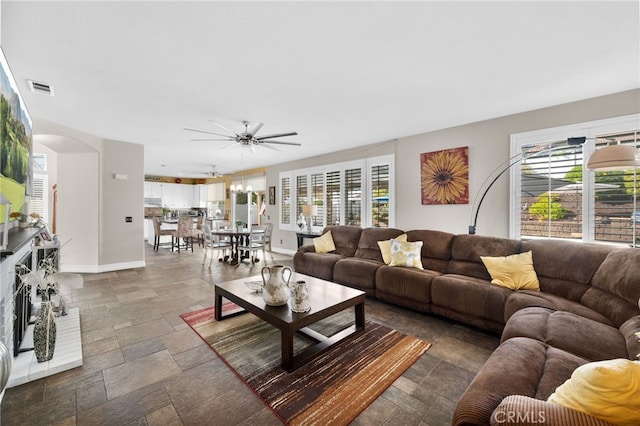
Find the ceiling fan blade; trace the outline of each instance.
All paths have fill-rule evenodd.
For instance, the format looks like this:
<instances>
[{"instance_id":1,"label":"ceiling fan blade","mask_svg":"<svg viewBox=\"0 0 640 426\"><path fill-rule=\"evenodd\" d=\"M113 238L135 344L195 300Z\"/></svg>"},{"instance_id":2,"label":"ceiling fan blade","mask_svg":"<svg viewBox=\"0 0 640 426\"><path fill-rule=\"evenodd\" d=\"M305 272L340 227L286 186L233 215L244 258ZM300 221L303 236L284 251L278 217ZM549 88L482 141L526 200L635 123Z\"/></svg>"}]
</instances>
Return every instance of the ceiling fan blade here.
<instances>
[{"instance_id":1,"label":"ceiling fan blade","mask_svg":"<svg viewBox=\"0 0 640 426\"><path fill-rule=\"evenodd\" d=\"M186 130L201 133L210 134L225 137L233 137L231 136L222 134L206 131L188 128L184 128L184 130Z\"/></svg>"},{"instance_id":2,"label":"ceiling fan blade","mask_svg":"<svg viewBox=\"0 0 640 426\"><path fill-rule=\"evenodd\" d=\"M256 122L250 127L252 128L248 128L246 134L247 136L252 137L259 131L264 124L260 122Z\"/></svg>"},{"instance_id":3,"label":"ceiling fan blade","mask_svg":"<svg viewBox=\"0 0 640 426\"><path fill-rule=\"evenodd\" d=\"M207 138L203 139L189 139L192 141L231 141L235 140L233 138L219 139L214 139Z\"/></svg>"},{"instance_id":4,"label":"ceiling fan blade","mask_svg":"<svg viewBox=\"0 0 640 426\"><path fill-rule=\"evenodd\" d=\"M281 150L276 148L276 147L269 146L264 144L265 143L260 143L260 145L261 147L270 149L276 151L282 152Z\"/></svg>"},{"instance_id":5,"label":"ceiling fan blade","mask_svg":"<svg viewBox=\"0 0 640 426\"><path fill-rule=\"evenodd\" d=\"M288 136L294 136L299 134L296 132L288 132L286 133L282 133L269 135L263 136L256 138L258 140L263 140L271 138L283 137Z\"/></svg>"},{"instance_id":6,"label":"ceiling fan blade","mask_svg":"<svg viewBox=\"0 0 640 426\"><path fill-rule=\"evenodd\" d=\"M215 125L222 129L223 129L232 134L237 136L237 133L222 125L212 120L208 120L211 122Z\"/></svg>"},{"instance_id":7,"label":"ceiling fan blade","mask_svg":"<svg viewBox=\"0 0 640 426\"><path fill-rule=\"evenodd\" d=\"M278 141L270 140L266 140L264 141L260 141L261 144L275 144L286 145L301 146L301 143L289 142Z\"/></svg>"},{"instance_id":8,"label":"ceiling fan blade","mask_svg":"<svg viewBox=\"0 0 640 426\"><path fill-rule=\"evenodd\" d=\"M220 149L225 149L233 146L238 144L238 142L234 141L231 143L221 147Z\"/></svg>"}]
</instances>

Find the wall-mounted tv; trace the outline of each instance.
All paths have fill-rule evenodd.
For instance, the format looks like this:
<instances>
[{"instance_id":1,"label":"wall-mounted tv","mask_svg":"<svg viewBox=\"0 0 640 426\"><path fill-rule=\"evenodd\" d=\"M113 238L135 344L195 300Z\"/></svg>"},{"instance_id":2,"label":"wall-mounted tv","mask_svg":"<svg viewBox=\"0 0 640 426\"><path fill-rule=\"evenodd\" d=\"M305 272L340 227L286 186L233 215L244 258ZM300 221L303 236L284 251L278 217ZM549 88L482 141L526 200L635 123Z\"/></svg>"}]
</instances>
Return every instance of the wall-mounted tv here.
<instances>
[{"instance_id":1,"label":"wall-mounted tv","mask_svg":"<svg viewBox=\"0 0 640 426\"><path fill-rule=\"evenodd\" d=\"M25 213L25 195L32 194L32 178L33 174L31 161L32 153L32 121L20 94L5 57L0 46L0 89L1 94L0 107L0 199L7 200L11 205L11 213L16 212ZM0 205L0 224L6 221L6 207Z\"/></svg>"}]
</instances>

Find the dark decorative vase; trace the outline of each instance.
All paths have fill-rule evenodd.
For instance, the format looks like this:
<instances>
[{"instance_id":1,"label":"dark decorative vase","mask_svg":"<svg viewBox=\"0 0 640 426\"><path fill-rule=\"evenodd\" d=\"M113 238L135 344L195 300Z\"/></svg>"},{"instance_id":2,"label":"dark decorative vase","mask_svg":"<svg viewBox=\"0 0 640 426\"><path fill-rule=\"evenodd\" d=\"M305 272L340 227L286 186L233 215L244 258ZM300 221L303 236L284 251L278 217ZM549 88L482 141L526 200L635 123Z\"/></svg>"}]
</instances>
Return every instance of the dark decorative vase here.
<instances>
[{"instance_id":1,"label":"dark decorative vase","mask_svg":"<svg viewBox=\"0 0 640 426\"><path fill-rule=\"evenodd\" d=\"M42 362L48 361L52 359L54 353L56 338L56 329L55 316L50 302L42 302L40 312L35 321L33 335L34 349L37 361Z\"/></svg>"}]
</instances>

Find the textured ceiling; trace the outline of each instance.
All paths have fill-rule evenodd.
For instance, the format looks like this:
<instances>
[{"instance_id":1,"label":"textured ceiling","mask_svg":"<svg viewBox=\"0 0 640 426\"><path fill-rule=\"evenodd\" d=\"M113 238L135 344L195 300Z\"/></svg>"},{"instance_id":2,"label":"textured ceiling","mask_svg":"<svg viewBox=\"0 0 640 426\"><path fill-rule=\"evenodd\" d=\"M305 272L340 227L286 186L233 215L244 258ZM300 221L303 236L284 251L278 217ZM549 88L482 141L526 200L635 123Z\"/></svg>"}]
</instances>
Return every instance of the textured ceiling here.
<instances>
[{"instance_id":1,"label":"textured ceiling","mask_svg":"<svg viewBox=\"0 0 640 426\"><path fill-rule=\"evenodd\" d=\"M264 166L467 123L640 87L639 2L570 2L181 2L3 2L0 42L37 128L42 119L104 138L145 144L145 173L176 176L185 171L209 171L214 163L221 172ZM261 148L255 151L221 142L191 142L200 135L184 131L185 127L221 132L210 120L240 132L243 120L264 122L260 135L296 130L300 135L281 139L301 143L302 147L282 146L279 151ZM28 91L27 78L53 85L53 98Z\"/></svg>"}]
</instances>

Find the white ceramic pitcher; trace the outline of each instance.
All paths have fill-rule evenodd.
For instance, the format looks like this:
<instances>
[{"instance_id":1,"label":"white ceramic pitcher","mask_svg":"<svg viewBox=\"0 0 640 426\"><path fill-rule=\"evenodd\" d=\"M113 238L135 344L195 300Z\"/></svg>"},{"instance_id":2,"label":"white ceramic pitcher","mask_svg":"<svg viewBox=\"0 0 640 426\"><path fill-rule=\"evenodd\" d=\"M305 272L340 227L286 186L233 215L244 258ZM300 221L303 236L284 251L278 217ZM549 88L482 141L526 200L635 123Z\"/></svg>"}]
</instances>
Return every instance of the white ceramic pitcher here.
<instances>
[{"instance_id":1,"label":"white ceramic pitcher","mask_svg":"<svg viewBox=\"0 0 640 426\"><path fill-rule=\"evenodd\" d=\"M279 306L287 304L290 293L289 284L292 274L292 270L289 266L277 265L270 266L264 266L261 271L262 278L264 283L262 293L265 303L270 306ZM285 271L289 271L287 276L285 279ZM267 276L265 276L265 271L267 272Z\"/></svg>"}]
</instances>

